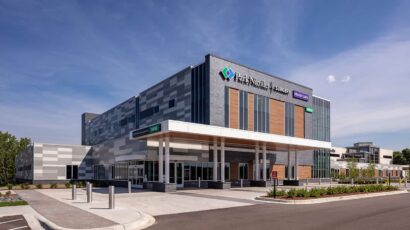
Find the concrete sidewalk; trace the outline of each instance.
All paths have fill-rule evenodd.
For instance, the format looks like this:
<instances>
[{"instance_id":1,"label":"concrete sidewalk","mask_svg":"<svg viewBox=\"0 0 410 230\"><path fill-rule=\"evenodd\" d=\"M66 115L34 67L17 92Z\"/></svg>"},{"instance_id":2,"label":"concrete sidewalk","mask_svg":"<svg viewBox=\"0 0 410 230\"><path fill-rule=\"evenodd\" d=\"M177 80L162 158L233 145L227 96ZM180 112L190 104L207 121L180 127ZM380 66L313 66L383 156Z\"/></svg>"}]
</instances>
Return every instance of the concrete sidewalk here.
<instances>
[{"instance_id":1,"label":"concrete sidewalk","mask_svg":"<svg viewBox=\"0 0 410 230\"><path fill-rule=\"evenodd\" d=\"M86 203L85 191L79 189L76 201L71 200L71 190L65 189L52 189L47 192L54 194L51 198L45 190L26 190L18 191L18 194L24 199L41 215L53 225L54 224L53 228L64 229L140 229L148 226L156 222L152 217L133 209L126 207L122 207L117 205L115 209L108 209L108 197L100 197L94 193L93 199L93 203Z\"/></svg>"},{"instance_id":2,"label":"concrete sidewalk","mask_svg":"<svg viewBox=\"0 0 410 230\"><path fill-rule=\"evenodd\" d=\"M81 229L98 228L103 228L119 224L72 206L63 203L40 193L34 190L21 190L16 192L25 200L29 203L31 207L47 219L57 225L66 228Z\"/></svg>"}]
</instances>

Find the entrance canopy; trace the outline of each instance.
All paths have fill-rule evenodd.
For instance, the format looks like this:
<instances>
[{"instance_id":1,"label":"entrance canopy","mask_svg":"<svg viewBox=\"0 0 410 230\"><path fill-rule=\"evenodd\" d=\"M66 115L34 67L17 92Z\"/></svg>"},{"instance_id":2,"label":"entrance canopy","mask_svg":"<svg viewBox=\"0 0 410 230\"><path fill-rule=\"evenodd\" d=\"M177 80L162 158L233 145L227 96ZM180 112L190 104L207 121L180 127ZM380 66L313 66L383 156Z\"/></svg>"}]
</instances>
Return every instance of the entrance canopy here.
<instances>
[{"instance_id":1,"label":"entrance canopy","mask_svg":"<svg viewBox=\"0 0 410 230\"><path fill-rule=\"evenodd\" d=\"M174 140L185 140L197 142L204 142L213 143L214 140L223 140L228 145L234 145L252 147L263 145L266 145L267 150L276 151L301 151L319 149L331 149L331 142L327 142L301 138L278 135L230 128L208 125L172 120L167 120L160 123L136 130L130 132L130 139L138 140L142 140L160 138L166 136Z\"/></svg>"}]
</instances>

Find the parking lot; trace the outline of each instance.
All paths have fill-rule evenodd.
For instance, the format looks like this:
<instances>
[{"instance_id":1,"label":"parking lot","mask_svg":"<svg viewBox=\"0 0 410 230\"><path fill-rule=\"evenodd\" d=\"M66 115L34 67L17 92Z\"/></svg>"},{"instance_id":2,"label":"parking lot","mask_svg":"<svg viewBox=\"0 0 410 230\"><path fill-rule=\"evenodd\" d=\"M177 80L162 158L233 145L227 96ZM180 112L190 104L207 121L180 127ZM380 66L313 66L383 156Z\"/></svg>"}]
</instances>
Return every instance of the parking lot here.
<instances>
[{"instance_id":1,"label":"parking lot","mask_svg":"<svg viewBox=\"0 0 410 230\"><path fill-rule=\"evenodd\" d=\"M13 215L15 216L10 216L0 217L0 230L13 230L22 229L27 230L25 229L30 229L27 222L23 216L21 215Z\"/></svg>"}]
</instances>

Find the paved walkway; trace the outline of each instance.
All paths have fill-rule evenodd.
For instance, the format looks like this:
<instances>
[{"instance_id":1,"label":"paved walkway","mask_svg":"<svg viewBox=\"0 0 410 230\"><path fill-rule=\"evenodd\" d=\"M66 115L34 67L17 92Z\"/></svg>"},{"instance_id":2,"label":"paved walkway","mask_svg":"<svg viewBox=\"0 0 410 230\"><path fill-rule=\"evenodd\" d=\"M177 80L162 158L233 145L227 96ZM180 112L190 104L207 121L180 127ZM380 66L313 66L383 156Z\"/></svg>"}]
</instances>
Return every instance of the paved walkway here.
<instances>
[{"instance_id":1,"label":"paved walkway","mask_svg":"<svg viewBox=\"0 0 410 230\"><path fill-rule=\"evenodd\" d=\"M232 229L238 230L259 229L292 230L347 230L362 230L409 229L410 223L409 212L410 214L410 194L398 195L340 202L335 202L323 204L301 205L267 204L246 206L215 210L178 214L159 216L155 225L149 228L149 230L163 229L172 230L185 230Z\"/></svg>"},{"instance_id":2,"label":"paved walkway","mask_svg":"<svg viewBox=\"0 0 410 230\"><path fill-rule=\"evenodd\" d=\"M16 192L25 200L29 203L31 207L43 216L55 224L61 227L68 228L78 229L95 228L100 228L112 226L118 224L114 222L78 208L66 204L43 194L34 190L17 190Z\"/></svg>"}]
</instances>

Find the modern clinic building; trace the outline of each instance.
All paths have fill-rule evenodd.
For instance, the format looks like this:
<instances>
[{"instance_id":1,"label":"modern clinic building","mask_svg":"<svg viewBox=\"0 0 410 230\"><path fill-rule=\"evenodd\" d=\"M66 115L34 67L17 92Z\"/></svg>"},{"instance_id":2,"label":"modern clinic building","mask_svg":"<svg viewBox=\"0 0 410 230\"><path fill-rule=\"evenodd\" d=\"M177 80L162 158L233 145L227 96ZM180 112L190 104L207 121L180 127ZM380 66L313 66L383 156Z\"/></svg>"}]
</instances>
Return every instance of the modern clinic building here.
<instances>
[{"instance_id":1,"label":"modern clinic building","mask_svg":"<svg viewBox=\"0 0 410 230\"><path fill-rule=\"evenodd\" d=\"M130 180L134 186L149 188L158 191L172 191L179 187L197 186L200 180L201 187L222 188L239 185L242 178L244 185L267 186L273 176L279 179L280 183L295 184L307 178L330 178L330 101L313 95L313 89L245 66L213 55L206 55L203 63L186 68L132 97L102 114L84 113L81 119L82 131L81 146L58 145L35 143L16 159L17 179L38 183L44 181L64 181L73 179L90 180L104 180L119 184Z\"/></svg>"}]
</instances>

